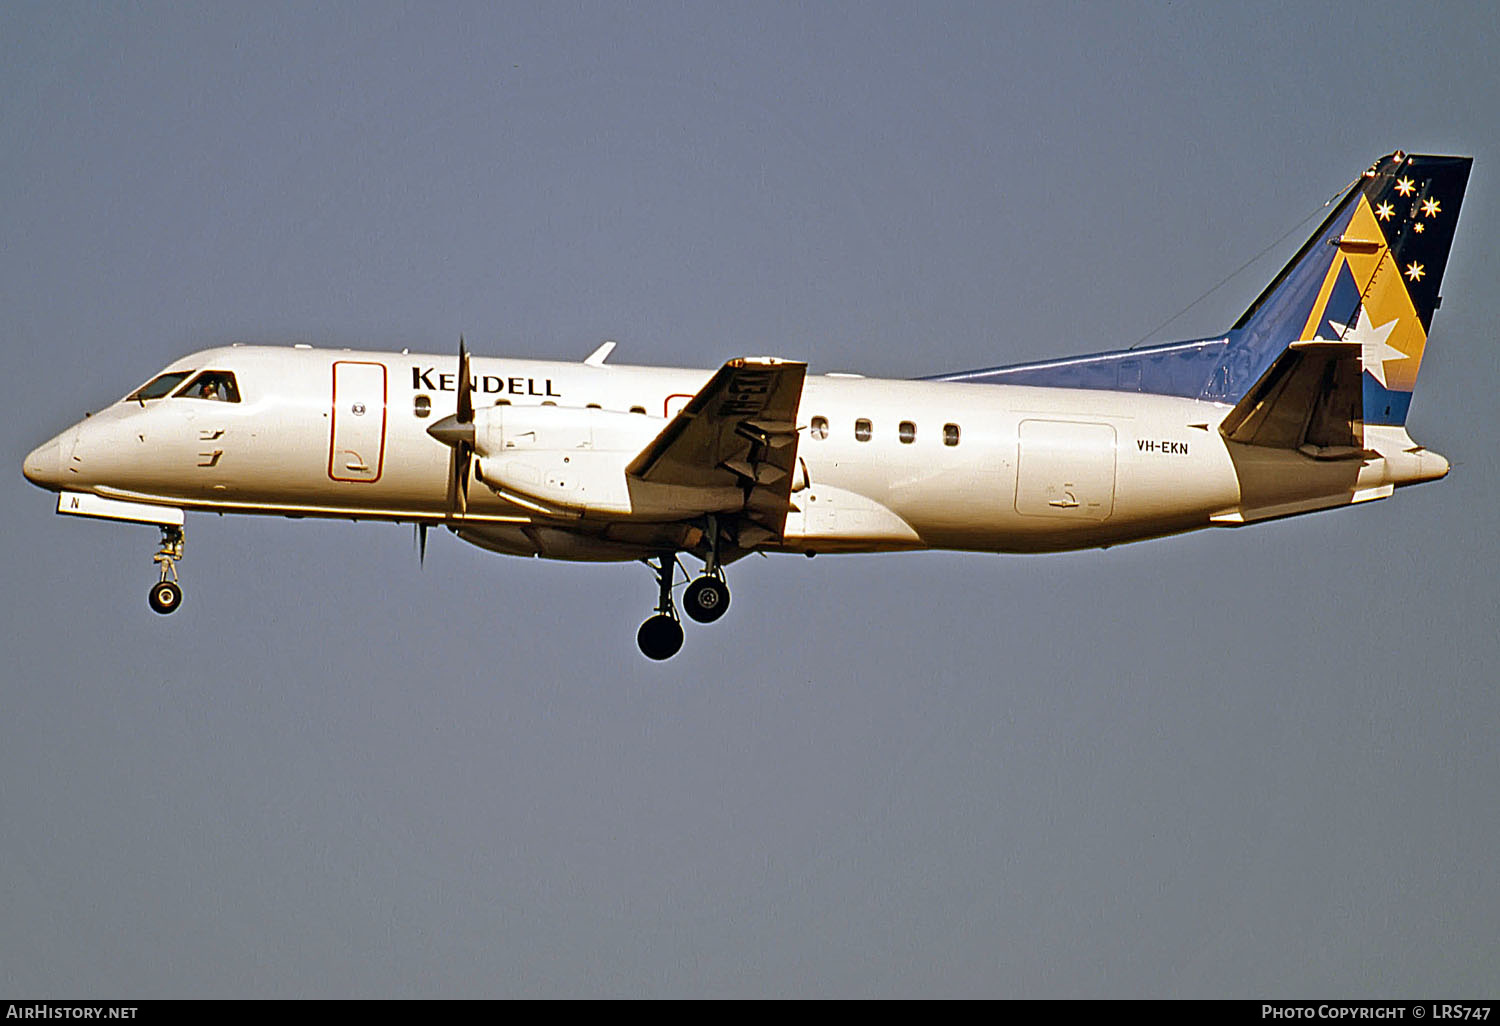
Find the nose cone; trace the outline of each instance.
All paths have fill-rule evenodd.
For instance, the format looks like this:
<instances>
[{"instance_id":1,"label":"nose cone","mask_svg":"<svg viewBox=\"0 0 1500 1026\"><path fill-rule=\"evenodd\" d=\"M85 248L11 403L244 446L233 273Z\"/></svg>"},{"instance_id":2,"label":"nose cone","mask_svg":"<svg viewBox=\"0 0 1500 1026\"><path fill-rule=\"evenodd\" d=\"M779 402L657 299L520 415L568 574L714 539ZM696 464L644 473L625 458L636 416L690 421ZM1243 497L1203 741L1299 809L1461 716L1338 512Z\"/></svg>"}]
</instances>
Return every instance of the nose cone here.
<instances>
[{"instance_id":1,"label":"nose cone","mask_svg":"<svg viewBox=\"0 0 1500 1026\"><path fill-rule=\"evenodd\" d=\"M31 482L41 488L57 491L63 487L62 479L64 471L64 444L75 432L77 428L71 428L38 447L27 456L23 465L24 476Z\"/></svg>"},{"instance_id":2,"label":"nose cone","mask_svg":"<svg viewBox=\"0 0 1500 1026\"><path fill-rule=\"evenodd\" d=\"M1440 479L1446 476L1450 469L1450 463L1445 457L1433 451L1424 449L1420 454L1420 462L1423 481Z\"/></svg>"}]
</instances>

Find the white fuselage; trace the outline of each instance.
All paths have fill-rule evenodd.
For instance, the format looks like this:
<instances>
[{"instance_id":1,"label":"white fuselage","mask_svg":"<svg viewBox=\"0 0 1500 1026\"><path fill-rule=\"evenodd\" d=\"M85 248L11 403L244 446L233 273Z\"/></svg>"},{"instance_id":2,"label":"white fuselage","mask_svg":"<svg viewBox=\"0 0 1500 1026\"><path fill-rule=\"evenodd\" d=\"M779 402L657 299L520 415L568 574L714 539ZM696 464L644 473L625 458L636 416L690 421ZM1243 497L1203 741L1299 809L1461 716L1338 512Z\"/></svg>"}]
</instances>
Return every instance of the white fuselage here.
<instances>
[{"instance_id":1,"label":"white fuselage","mask_svg":"<svg viewBox=\"0 0 1500 1026\"><path fill-rule=\"evenodd\" d=\"M1136 393L808 375L797 414L799 466L783 538L764 547L787 552L849 552L928 548L1013 552L1084 548L1331 507L1388 495L1394 486L1443 476L1447 461L1412 444L1402 428L1368 428L1363 459L1319 460L1298 452L1265 450L1226 442L1217 430L1228 405ZM430 522L498 532L556 523L471 481L462 524L456 524L448 492L452 452L425 430L457 407L456 367L452 355L237 346L197 352L166 369L231 371L238 381L239 403L173 397L116 402L40 447L27 462L27 477L54 490L177 509ZM475 405L589 407L642 417L641 437L650 440L714 371L475 357L472 364ZM570 557L563 558L635 558L629 551ZM585 513L572 526L586 533L591 520Z\"/></svg>"}]
</instances>

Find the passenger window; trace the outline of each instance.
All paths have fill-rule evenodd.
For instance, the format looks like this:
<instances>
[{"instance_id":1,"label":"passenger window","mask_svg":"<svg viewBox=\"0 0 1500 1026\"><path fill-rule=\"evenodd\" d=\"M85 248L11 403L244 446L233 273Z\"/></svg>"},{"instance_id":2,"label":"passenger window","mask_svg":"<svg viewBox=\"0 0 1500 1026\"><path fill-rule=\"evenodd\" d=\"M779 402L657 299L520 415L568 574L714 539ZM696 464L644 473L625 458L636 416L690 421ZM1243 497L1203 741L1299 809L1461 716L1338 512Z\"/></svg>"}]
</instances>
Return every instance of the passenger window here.
<instances>
[{"instance_id":1,"label":"passenger window","mask_svg":"<svg viewBox=\"0 0 1500 1026\"><path fill-rule=\"evenodd\" d=\"M958 425L953 423L944 424L943 433L943 441L946 446L958 446L960 438L960 429Z\"/></svg>"},{"instance_id":2,"label":"passenger window","mask_svg":"<svg viewBox=\"0 0 1500 1026\"><path fill-rule=\"evenodd\" d=\"M811 437L818 440L822 440L826 439L828 435L829 425L827 419L821 416L815 416L810 423L810 433Z\"/></svg>"},{"instance_id":3,"label":"passenger window","mask_svg":"<svg viewBox=\"0 0 1500 1026\"><path fill-rule=\"evenodd\" d=\"M855 436L857 441L862 442L868 442L872 436L872 423L869 419L861 418L856 420L855 425Z\"/></svg>"},{"instance_id":4,"label":"passenger window","mask_svg":"<svg viewBox=\"0 0 1500 1026\"><path fill-rule=\"evenodd\" d=\"M430 416L431 410L431 400L430 396L423 394L418 394L414 400L414 413L417 418L426 418Z\"/></svg>"},{"instance_id":5,"label":"passenger window","mask_svg":"<svg viewBox=\"0 0 1500 1026\"><path fill-rule=\"evenodd\" d=\"M904 444L910 444L914 442L916 435L916 426L913 422L907 421L903 421L899 423L898 431L900 441Z\"/></svg>"},{"instance_id":6,"label":"passenger window","mask_svg":"<svg viewBox=\"0 0 1500 1026\"><path fill-rule=\"evenodd\" d=\"M204 371L186 386L177 392L175 396L233 403L238 403L240 399L234 375L230 372L218 371Z\"/></svg>"},{"instance_id":7,"label":"passenger window","mask_svg":"<svg viewBox=\"0 0 1500 1026\"><path fill-rule=\"evenodd\" d=\"M191 371L163 373L128 396L128 400L144 400L161 398L167 394L189 375Z\"/></svg>"}]
</instances>

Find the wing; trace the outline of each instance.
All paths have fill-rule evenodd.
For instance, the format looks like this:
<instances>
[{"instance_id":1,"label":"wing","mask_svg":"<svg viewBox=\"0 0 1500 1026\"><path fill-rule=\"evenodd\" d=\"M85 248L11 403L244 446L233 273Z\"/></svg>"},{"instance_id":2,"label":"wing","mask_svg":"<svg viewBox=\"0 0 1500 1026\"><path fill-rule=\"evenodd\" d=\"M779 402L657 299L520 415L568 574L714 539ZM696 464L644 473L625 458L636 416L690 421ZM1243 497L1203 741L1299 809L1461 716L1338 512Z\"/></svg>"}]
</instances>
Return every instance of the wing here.
<instances>
[{"instance_id":1,"label":"wing","mask_svg":"<svg viewBox=\"0 0 1500 1026\"><path fill-rule=\"evenodd\" d=\"M753 522L739 530L739 543L744 548L781 533L790 502L798 440L796 420L807 364L767 357L740 358L727 362L627 467L626 474L649 483L694 488L741 487L744 495L743 517Z\"/></svg>"}]
</instances>

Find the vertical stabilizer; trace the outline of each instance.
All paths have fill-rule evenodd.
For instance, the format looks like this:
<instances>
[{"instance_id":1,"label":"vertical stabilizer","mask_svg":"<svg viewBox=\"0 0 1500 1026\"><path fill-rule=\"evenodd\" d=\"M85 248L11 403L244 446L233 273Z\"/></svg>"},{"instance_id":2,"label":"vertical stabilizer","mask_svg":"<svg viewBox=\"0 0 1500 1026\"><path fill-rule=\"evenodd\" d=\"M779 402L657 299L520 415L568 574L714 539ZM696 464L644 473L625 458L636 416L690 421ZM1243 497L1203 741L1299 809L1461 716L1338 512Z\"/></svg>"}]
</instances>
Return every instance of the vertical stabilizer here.
<instances>
[{"instance_id":1,"label":"vertical stabilizer","mask_svg":"<svg viewBox=\"0 0 1500 1026\"><path fill-rule=\"evenodd\" d=\"M1362 371L1362 418L1366 424L1404 424L1424 351L1473 158L1396 153L1379 160L1354 186L1320 228L1234 326L1228 358L1239 355L1246 371L1258 365L1257 379L1292 343L1324 341L1358 344Z\"/></svg>"},{"instance_id":2,"label":"vertical stabilizer","mask_svg":"<svg viewBox=\"0 0 1500 1026\"><path fill-rule=\"evenodd\" d=\"M1302 364L1314 358L1326 364L1335 359L1340 365L1327 373L1338 391L1337 402L1321 401L1324 419L1337 407L1337 420L1376 425L1404 425L1425 347L1472 162L1467 156L1408 155L1399 151L1381 159L1359 177L1296 254L1229 330L1208 338L937 376L933 380L1111 390L1178 396L1234 405L1244 401L1280 360L1278 379L1285 386L1294 344L1309 343ZM1285 416L1296 387L1277 405ZM1257 402L1269 398L1263 387Z\"/></svg>"}]
</instances>

